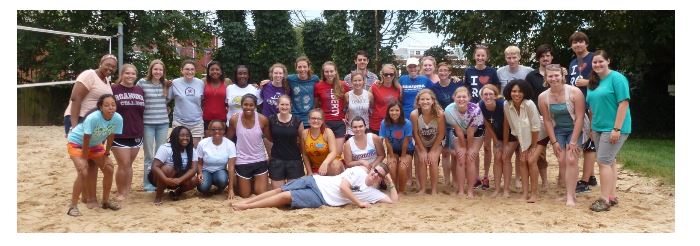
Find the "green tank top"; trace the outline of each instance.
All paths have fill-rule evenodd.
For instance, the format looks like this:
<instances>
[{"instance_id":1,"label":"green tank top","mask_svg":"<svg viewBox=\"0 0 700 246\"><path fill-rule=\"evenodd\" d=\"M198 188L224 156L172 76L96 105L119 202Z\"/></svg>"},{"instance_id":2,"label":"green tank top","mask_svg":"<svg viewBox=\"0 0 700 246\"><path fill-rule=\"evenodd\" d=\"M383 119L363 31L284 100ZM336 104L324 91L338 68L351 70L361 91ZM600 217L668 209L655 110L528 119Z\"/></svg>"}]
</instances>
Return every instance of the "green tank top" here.
<instances>
[{"instance_id":1,"label":"green tank top","mask_svg":"<svg viewBox=\"0 0 700 246\"><path fill-rule=\"evenodd\" d=\"M558 104L550 104L549 110L551 115L554 120L556 125L555 128L566 130L573 130L574 126L574 122L567 108L566 103L560 103Z\"/></svg>"}]
</instances>

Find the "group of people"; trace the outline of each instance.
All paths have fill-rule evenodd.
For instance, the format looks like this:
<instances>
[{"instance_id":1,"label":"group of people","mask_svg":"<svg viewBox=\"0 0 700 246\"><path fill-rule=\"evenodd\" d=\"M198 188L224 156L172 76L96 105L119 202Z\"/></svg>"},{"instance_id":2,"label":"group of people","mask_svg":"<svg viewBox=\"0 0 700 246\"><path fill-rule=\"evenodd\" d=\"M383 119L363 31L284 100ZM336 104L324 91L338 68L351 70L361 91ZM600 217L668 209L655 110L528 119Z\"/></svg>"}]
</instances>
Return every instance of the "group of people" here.
<instances>
[{"instance_id":1,"label":"group of people","mask_svg":"<svg viewBox=\"0 0 700 246\"><path fill-rule=\"evenodd\" d=\"M548 184L544 154L547 144L551 144L560 165L559 184L566 187L566 205L575 206L575 193L586 191L594 182L592 162L599 162L601 181L601 196L590 208L596 211L604 211L617 204L615 156L631 131L628 81L623 75L609 68L610 58L605 51L587 52L588 36L578 31L569 40L577 56L568 68L552 63L552 46L541 44L536 53L540 69L532 69L519 64L520 50L512 45L505 52L508 65L497 69L487 66L489 49L481 44L474 51L475 65L466 69L463 82L451 75L451 65L429 57L407 59L407 74L403 76L393 64L384 64L378 76L367 69L369 54L359 50L355 57L356 68L341 81L337 66L331 61L323 63L321 78L314 74L309 59L303 56L295 61L296 74L288 74L286 66L277 62L269 68L269 79L256 84L249 81L249 68L244 65L236 66L233 80L226 78L221 63L214 61L207 65L205 79L195 78L195 62L185 61L180 68L182 76L171 81L165 79L165 65L159 59L151 62L144 78L137 81L137 68L124 64L114 85L106 79L116 70L117 59L111 55L102 56L98 69L86 70L77 78L64 119L69 154L78 172L68 214L79 217L78 200L82 197L88 208L99 207L96 197L97 168L104 174L102 208L118 210L131 191L133 173L132 165L142 145L144 150L143 188L146 192L155 192L154 205L161 205L166 189L170 198L177 201L184 192L195 189L204 196L226 192L234 209L290 206L296 208L342 205L352 203L362 208L376 202L397 203L399 194L406 194L415 170L418 193L438 194L438 167L441 163L446 184L453 187L456 194L474 198L474 187L490 188L489 167L493 159L494 195L509 196L512 172L512 155L516 153L516 188L522 187L523 200L535 203L538 195L538 178L542 177L542 189ZM581 152L594 154L589 168L584 164L583 178L578 180L578 159ZM114 168L109 157L110 149L115 155L117 194L109 199ZM169 122L167 104L174 100L172 128L168 138ZM484 148L484 174L479 178L479 151ZM248 199L233 202L235 195ZM380 186L388 191L388 195L379 190Z\"/></svg>"}]
</instances>

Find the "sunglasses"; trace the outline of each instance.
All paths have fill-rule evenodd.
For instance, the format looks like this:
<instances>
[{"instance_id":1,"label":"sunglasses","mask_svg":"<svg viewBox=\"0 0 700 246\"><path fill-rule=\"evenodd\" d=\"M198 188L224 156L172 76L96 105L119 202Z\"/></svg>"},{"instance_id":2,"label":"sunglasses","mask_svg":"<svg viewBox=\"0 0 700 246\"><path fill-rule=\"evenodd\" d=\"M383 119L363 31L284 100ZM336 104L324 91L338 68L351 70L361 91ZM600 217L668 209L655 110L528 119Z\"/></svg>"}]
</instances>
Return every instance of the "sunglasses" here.
<instances>
[{"instance_id":1,"label":"sunglasses","mask_svg":"<svg viewBox=\"0 0 700 246\"><path fill-rule=\"evenodd\" d=\"M394 73L383 73L383 76L386 77L393 77L394 75Z\"/></svg>"},{"instance_id":2,"label":"sunglasses","mask_svg":"<svg viewBox=\"0 0 700 246\"><path fill-rule=\"evenodd\" d=\"M561 68L560 64L550 64L545 67L547 69L559 69Z\"/></svg>"},{"instance_id":3,"label":"sunglasses","mask_svg":"<svg viewBox=\"0 0 700 246\"><path fill-rule=\"evenodd\" d=\"M374 173L375 173L383 179L385 176L380 173L376 168L374 168L372 169Z\"/></svg>"}]
</instances>

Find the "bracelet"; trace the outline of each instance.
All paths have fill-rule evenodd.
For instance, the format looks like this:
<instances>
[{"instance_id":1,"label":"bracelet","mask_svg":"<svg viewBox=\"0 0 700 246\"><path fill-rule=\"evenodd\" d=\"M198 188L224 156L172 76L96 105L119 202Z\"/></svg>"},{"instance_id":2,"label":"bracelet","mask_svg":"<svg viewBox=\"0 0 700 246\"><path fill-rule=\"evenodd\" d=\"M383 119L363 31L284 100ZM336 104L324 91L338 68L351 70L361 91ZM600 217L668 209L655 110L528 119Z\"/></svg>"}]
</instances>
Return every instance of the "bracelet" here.
<instances>
[{"instance_id":1,"label":"bracelet","mask_svg":"<svg viewBox=\"0 0 700 246\"><path fill-rule=\"evenodd\" d=\"M557 143L559 141L555 141L551 143L553 145Z\"/></svg>"},{"instance_id":2,"label":"bracelet","mask_svg":"<svg viewBox=\"0 0 700 246\"><path fill-rule=\"evenodd\" d=\"M390 190L395 188L395 185L391 184L389 185L387 185L387 189Z\"/></svg>"}]
</instances>

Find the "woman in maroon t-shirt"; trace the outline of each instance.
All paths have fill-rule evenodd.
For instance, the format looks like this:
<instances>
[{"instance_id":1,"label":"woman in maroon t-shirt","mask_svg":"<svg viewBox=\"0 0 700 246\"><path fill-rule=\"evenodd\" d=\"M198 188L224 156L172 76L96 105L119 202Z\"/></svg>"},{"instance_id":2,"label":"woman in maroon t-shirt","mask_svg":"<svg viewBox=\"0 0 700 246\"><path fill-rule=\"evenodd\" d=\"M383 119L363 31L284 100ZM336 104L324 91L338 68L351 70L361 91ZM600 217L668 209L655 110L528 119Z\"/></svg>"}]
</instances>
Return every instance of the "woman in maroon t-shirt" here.
<instances>
[{"instance_id":1,"label":"woman in maroon t-shirt","mask_svg":"<svg viewBox=\"0 0 700 246\"><path fill-rule=\"evenodd\" d=\"M144 130L143 115L145 109L144 90L140 87L134 85L137 77L137 71L136 67L130 64L124 64L120 73L117 83L112 85L112 90L116 99L117 111L123 118L123 129L122 134L115 135L113 143L112 151L117 162L116 178L117 192L116 199L121 202L127 198L131 188L133 173L132 165L140 150L142 143ZM119 205L110 203L108 207L114 210L119 209Z\"/></svg>"},{"instance_id":2,"label":"woman in maroon t-shirt","mask_svg":"<svg viewBox=\"0 0 700 246\"><path fill-rule=\"evenodd\" d=\"M345 120L344 95L350 89L344 82L340 80L337 71L337 66L331 61L327 61L322 65L323 75L323 79L314 86L314 91L315 107L320 107L324 113L326 124L333 132L335 136L338 153L343 153L342 150L345 140L346 126Z\"/></svg>"},{"instance_id":3,"label":"woman in maroon t-shirt","mask_svg":"<svg viewBox=\"0 0 700 246\"><path fill-rule=\"evenodd\" d=\"M226 97L226 90L227 84L231 84L231 81L225 77L221 64L217 61L211 61L207 67L207 74L204 80L205 84L204 92L202 102L202 107L205 133L205 137L211 136L211 132L208 129L209 123L213 120L220 120L226 122L227 118Z\"/></svg>"}]
</instances>

